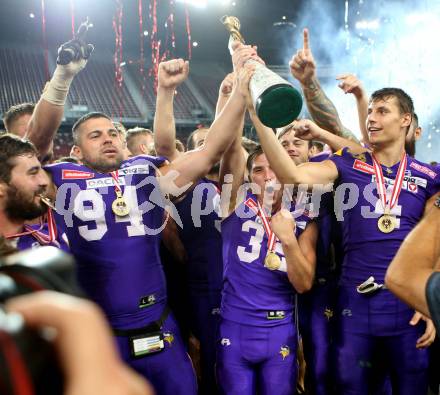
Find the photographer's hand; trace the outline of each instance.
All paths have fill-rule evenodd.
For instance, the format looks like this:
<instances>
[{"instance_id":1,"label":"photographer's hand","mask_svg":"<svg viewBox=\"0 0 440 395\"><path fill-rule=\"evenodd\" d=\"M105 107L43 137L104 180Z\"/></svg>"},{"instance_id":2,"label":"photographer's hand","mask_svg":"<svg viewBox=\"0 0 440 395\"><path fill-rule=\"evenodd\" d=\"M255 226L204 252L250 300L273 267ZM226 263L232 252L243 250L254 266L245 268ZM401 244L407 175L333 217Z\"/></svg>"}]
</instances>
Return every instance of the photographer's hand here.
<instances>
[{"instance_id":1,"label":"photographer's hand","mask_svg":"<svg viewBox=\"0 0 440 395\"><path fill-rule=\"evenodd\" d=\"M101 310L93 303L83 299L51 291L43 291L11 299L6 305L7 310L19 313L23 316L28 326L36 328L52 327L56 330L55 344L65 377L64 395L94 395L99 394L116 395L151 395L153 391L144 379L125 365L118 356L109 327Z\"/></svg>"}]
</instances>

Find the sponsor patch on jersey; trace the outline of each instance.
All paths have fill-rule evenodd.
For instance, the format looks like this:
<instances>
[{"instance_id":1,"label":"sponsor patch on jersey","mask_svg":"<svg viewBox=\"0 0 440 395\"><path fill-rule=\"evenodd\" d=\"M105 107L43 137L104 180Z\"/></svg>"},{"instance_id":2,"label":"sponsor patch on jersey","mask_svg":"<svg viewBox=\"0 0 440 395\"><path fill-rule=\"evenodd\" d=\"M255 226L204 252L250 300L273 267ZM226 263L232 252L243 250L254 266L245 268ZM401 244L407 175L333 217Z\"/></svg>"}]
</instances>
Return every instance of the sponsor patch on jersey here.
<instances>
[{"instance_id":1,"label":"sponsor patch on jersey","mask_svg":"<svg viewBox=\"0 0 440 395\"><path fill-rule=\"evenodd\" d=\"M275 320L284 319L285 317L285 311L268 311L267 314L267 319L270 320Z\"/></svg>"},{"instance_id":2,"label":"sponsor patch on jersey","mask_svg":"<svg viewBox=\"0 0 440 395\"><path fill-rule=\"evenodd\" d=\"M374 167L358 159L357 158L354 162L353 167L355 169L362 172L369 174L374 174Z\"/></svg>"},{"instance_id":3,"label":"sponsor patch on jersey","mask_svg":"<svg viewBox=\"0 0 440 395\"><path fill-rule=\"evenodd\" d=\"M417 184L410 182L408 182L407 187L407 188L410 192L417 193L418 189L418 188Z\"/></svg>"},{"instance_id":4,"label":"sponsor patch on jersey","mask_svg":"<svg viewBox=\"0 0 440 395\"><path fill-rule=\"evenodd\" d=\"M437 173L427 167L421 165L415 162L411 162L410 167L411 167L427 175L432 179L434 179L437 177Z\"/></svg>"},{"instance_id":5,"label":"sponsor patch on jersey","mask_svg":"<svg viewBox=\"0 0 440 395\"><path fill-rule=\"evenodd\" d=\"M423 178L410 176L411 177L405 176L402 183L402 189L407 190L413 193L417 193L418 191L418 187L427 188L427 180ZM384 179L386 186L393 185L394 185L395 181L394 179L389 179L391 178L384 177ZM372 182L376 182L376 179L374 175L372 177Z\"/></svg>"},{"instance_id":6,"label":"sponsor patch on jersey","mask_svg":"<svg viewBox=\"0 0 440 395\"><path fill-rule=\"evenodd\" d=\"M149 170L149 165L133 165L135 166L131 166L121 169L118 170L119 174L120 175L124 175L143 174L148 174Z\"/></svg>"},{"instance_id":7,"label":"sponsor patch on jersey","mask_svg":"<svg viewBox=\"0 0 440 395\"><path fill-rule=\"evenodd\" d=\"M93 173L84 171L67 169L63 169L62 172L62 179L64 180L85 179L89 179L94 177L96 175Z\"/></svg>"},{"instance_id":8,"label":"sponsor patch on jersey","mask_svg":"<svg viewBox=\"0 0 440 395\"><path fill-rule=\"evenodd\" d=\"M86 181L87 189L91 189L115 186L115 182L113 178L111 177L108 177L104 178L100 178L88 180ZM125 185L125 178L120 176L118 179L119 185Z\"/></svg>"}]
</instances>

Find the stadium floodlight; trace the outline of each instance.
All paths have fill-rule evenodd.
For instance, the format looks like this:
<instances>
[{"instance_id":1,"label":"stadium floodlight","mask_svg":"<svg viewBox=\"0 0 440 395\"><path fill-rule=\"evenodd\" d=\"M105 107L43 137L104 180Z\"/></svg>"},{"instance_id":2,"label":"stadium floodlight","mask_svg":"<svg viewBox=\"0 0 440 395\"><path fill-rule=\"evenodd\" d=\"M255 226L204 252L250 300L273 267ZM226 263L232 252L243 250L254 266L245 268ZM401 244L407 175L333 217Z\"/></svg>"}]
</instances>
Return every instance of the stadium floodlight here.
<instances>
[{"instance_id":1,"label":"stadium floodlight","mask_svg":"<svg viewBox=\"0 0 440 395\"><path fill-rule=\"evenodd\" d=\"M192 5L198 8L205 8L207 5L208 0L177 0L177 2L185 3L191 5Z\"/></svg>"},{"instance_id":2,"label":"stadium floodlight","mask_svg":"<svg viewBox=\"0 0 440 395\"><path fill-rule=\"evenodd\" d=\"M30 13L29 16L31 19L35 18L35 14L34 13Z\"/></svg>"},{"instance_id":3,"label":"stadium floodlight","mask_svg":"<svg viewBox=\"0 0 440 395\"><path fill-rule=\"evenodd\" d=\"M198 42L196 41L195 41L192 43L193 47L197 47L198 46Z\"/></svg>"}]
</instances>

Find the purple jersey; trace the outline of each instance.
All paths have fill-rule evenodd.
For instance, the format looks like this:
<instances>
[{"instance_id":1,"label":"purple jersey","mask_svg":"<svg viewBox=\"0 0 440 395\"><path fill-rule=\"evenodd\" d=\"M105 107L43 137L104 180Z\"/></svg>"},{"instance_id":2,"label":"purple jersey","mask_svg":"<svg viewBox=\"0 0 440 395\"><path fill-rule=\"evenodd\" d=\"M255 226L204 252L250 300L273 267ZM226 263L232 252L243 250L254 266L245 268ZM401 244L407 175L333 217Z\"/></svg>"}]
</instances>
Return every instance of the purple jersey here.
<instances>
[{"instance_id":1,"label":"purple jersey","mask_svg":"<svg viewBox=\"0 0 440 395\"><path fill-rule=\"evenodd\" d=\"M207 179L203 179L197 183L194 189L175 205L183 224L183 229L179 227L179 235L181 240L185 247L188 257L188 283L191 288L221 291L222 285L223 268L222 251L222 242L220 230L220 217L219 212L220 196L218 187L216 183Z\"/></svg>"},{"instance_id":2,"label":"purple jersey","mask_svg":"<svg viewBox=\"0 0 440 395\"><path fill-rule=\"evenodd\" d=\"M16 248L21 251L22 250L38 248L44 246L53 246L61 249L66 252L70 252L67 238L64 233L60 235L59 233L54 241L49 243L42 242L39 236L31 233L20 236L8 238L9 243ZM48 224L44 223L42 227L39 225L31 225L27 227L37 231L37 233L46 237L49 235Z\"/></svg>"},{"instance_id":3,"label":"purple jersey","mask_svg":"<svg viewBox=\"0 0 440 395\"><path fill-rule=\"evenodd\" d=\"M128 215L119 218L112 212L112 203L116 199L115 182L110 173L98 173L86 166L69 163L62 163L45 166L46 170L51 173L53 181L58 188L56 204L57 208L56 222L65 230L70 243L71 250L77 261L79 283L90 297L104 309L113 327L123 329L140 327L159 318L166 304L166 288L164 275L159 255L160 231L164 221L163 201L155 175L156 168L163 163L164 159L145 156L138 156L123 162L118 172L118 181L125 200L130 210Z\"/></svg>"},{"instance_id":4,"label":"purple jersey","mask_svg":"<svg viewBox=\"0 0 440 395\"><path fill-rule=\"evenodd\" d=\"M292 319L293 307L293 300L295 291L288 278L287 273L286 262L281 243L277 241L274 248L275 252L281 259L281 268L273 271L264 267L264 260L268 252L267 245L268 239L260 218L243 201L230 216L223 220L222 228L224 270L224 285L222 295L221 315L223 319L255 326L272 326L287 322ZM310 219L305 216L299 216L296 220L296 238L302 233ZM249 193L246 199L252 199L257 202L256 197Z\"/></svg>"},{"instance_id":5,"label":"purple jersey","mask_svg":"<svg viewBox=\"0 0 440 395\"><path fill-rule=\"evenodd\" d=\"M400 195L397 204L391 209L391 213L397 218L396 229L387 234L381 232L378 228L378 219L384 212L381 202L378 198L373 165L371 154L367 152L357 155L353 154L346 148L333 155L330 159L337 167L339 175L337 183L339 185L335 195L335 205L340 204L346 195L359 191L359 199L351 205L344 211L342 224L343 232L344 261L342 269L341 284L350 285L359 285L372 275L377 282L383 283L386 271L389 265L407 234L411 231L423 215L426 201L440 188L440 176L432 167L409 157ZM390 194L399 165L398 163L391 167L382 166L383 173L388 194ZM351 192L344 191L343 183ZM340 214L336 208L338 219L342 219ZM348 196L347 206L351 197Z\"/></svg>"}]
</instances>

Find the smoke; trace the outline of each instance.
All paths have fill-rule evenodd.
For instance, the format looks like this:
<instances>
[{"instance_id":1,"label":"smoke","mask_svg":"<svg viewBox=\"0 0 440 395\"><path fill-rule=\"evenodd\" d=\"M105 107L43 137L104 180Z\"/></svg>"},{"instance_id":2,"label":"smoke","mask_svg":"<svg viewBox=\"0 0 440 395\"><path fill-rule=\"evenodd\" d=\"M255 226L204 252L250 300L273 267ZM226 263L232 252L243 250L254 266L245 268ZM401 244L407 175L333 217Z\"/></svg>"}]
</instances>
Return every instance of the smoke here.
<instances>
[{"instance_id":1,"label":"smoke","mask_svg":"<svg viewBox=\"0 0 440 395\"><path fill-rule=\"evenodd\" d=\"M423 130L422 138L417 144L417 158L426 161L439 160L440 146L440 0L409 0L405 1L375 0L351 0L346 1L312 0L306 2L298 13L296 41L285 51L285 64L297 50L302 48L302 28L308 27L311 35L311 47L318 66L318 76L327 94L336 106L344 125L360 137L355 99L350 93L346 95L337 86L336 75L343 73L355 73L361 80L368 93L386 86L395 86L403 89L413 98L416 112Z\"/></svg>"}]
</instances>

